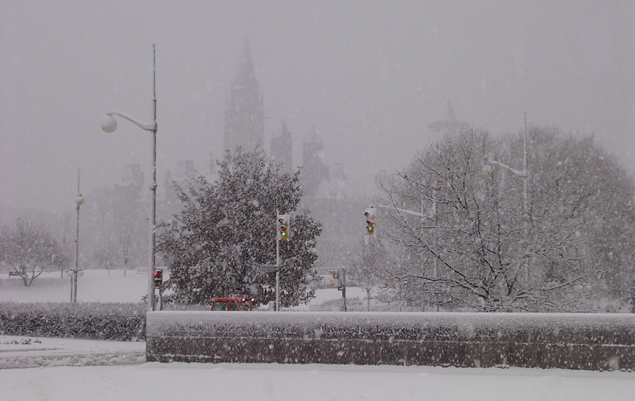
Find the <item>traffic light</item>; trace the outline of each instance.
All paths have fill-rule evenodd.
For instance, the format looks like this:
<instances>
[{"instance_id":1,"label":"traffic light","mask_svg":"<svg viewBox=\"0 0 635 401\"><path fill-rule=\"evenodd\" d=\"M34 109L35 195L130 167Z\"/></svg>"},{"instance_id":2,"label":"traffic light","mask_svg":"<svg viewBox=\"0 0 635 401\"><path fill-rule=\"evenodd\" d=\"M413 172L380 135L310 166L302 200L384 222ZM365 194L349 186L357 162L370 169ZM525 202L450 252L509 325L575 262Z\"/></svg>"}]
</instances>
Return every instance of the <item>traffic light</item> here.
<instances>
[{"instance_id":1,"label":"traffic light","mask_svg":"<svg viewBox=\"0 0 635 401\"><path fill-rule=\"evenodd\" d=\"M341 290L341 279L340 270L339 268L336 270L330 270L329 272L335 281L333 282L333 286L337 285L338 290Z\"/></svg>"},{"instance_id":2,"label":"traffic light","mask_svg":"<svg viewBox=\"0 0 635 401\"><path fill-rule=\"evenodd\" d=\"M366 226L366 230L365 234L368 235L374 235L376 223L375 222L375 209L373 205L369 206L371 207L365 210Z\"/></svg>"},{"instance_id":3,"label":"traffic light","mask_svg":"<svg viewBox=\"0 0 635 401\"><path fill-rule=\"evenodd\" d=\"M290 229L290 215L278 215L277 220L277 240L286 240L290 239L291 234Z\"/></svg>"},{"instance_id":4,"label":"traffic light","mask_svg":"<svg viewBox=\"0 0 635 401\"><path fill-rule=\"evenodd\" d=\"M345 291L346 281L346 269L344 268L338 268L335 270L330 270L329 272L333 278L335 280L333 284L337 284L337 289L340 291Z\"/></svg>"},{"instance_id":5,"label":"traffic light","mask_svg":"<svg viewBox=\"0 0 635 401\"><path fill-rule=\"evenodd\" d=\"M154 272L154 284L155 288L160 288L162 284L163 278L163 270L159 269L155 269Z\"/></svg>"}]
</instances>

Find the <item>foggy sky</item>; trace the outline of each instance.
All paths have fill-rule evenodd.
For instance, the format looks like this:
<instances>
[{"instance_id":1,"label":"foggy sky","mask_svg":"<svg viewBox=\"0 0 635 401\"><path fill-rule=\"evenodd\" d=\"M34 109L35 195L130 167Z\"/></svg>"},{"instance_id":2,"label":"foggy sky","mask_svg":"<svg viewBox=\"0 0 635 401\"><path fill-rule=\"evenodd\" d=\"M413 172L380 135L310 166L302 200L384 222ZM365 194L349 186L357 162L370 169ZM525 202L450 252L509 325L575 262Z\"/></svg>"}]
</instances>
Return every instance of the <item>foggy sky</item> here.
<instances>
[{"instance_id":1,"label":"foggy sky","mask_svg":"<svg viewBox=\"0 0 635 401\"><path fill-rule=\"evenodd\" d=\"M106 135L98 125L107 109L120 110L148 123L151 119L152 79L152 42L157 44L158 181L161 192L166 169L175 169L179 160L192 159L200 171L205 171L209 152L222 157L225 99L245 42L248 38L259 85L265 99L265 140L279 132L283 118L294 138L294 163L300 163L300 149L315 127L324 144L327 162L343 162L352 194L365 194L373 188L373 173L384 168L390 172L405 167L417 150L438 138L426 125L446 118L446 102L451 101L458 119L496 134L521 130L525 111L530 124L559 126L566 132L591 133L635 173L635 3L631 1L524 1L324 1L314 2L264 1L178 1L67 1L41 2L1 0L0 5L0 222L7 217L9 208L37 208L53 212L74 211L78 166L82 172L82 192L118 182L124 163L140 164L148 182L150 174L151 134L120 118L116 132Z\"/></svg>"}]
</instances>

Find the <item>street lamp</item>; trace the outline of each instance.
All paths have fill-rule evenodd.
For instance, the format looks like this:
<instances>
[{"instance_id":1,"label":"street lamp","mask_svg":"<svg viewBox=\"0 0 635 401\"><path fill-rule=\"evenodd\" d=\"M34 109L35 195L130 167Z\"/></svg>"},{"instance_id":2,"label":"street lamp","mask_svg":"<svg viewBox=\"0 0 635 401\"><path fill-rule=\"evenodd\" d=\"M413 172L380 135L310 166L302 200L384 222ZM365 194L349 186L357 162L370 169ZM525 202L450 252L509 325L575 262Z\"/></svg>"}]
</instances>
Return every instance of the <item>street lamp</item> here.
<instances>
[{"instance_id":1,"label":"street lamp","mask_svg":"<svg viewBox=\"0 0 635 401\"><path fill-rule=\"evenodd\" d=\"M150 312L154 310L154 284L155 256L155 240L156 218L156 190L157 186L156 171L156 161L157 147L156 143L158 126L156 120L157 113L156 104L156 45L152 43L153 51L153 121L150 123L144 123L124 113L113 110L108 111L101 121L101 127L107 134L115 131L117 127L117 120L112 116L119 116L133 123L144 130L152 132L152 180L150 184L150 189L152 193L151 198L150 235L150 242L148 280L148 301L147 308Z\"/></svg>"},{"instance_id":2,"label":"street lamp","mask_svg":"<svg viewBox=\"0 0 635 401\"><path fill-rule=\"evenodd\" d=\"M523 159L523 170L521 171L516 170L502 163L486 158L486 163L496 165L508 170L513 174L519 177L523 178L523 185L524 213L527 220L529 219L528 203L528 199L527 195L528 191L528 187L529 173L527 165L527 126L526 111L524 114L524 125L523 144L524 148Z\"/></svg>"},{"instance_id":3,"label":"street lamp","mask_svg":"<svg viewBox=\"0 0 635 401\"><path fill-rule=\"evenodd\" d=\"M77 217L76 222L76 236L75 263L75 267L72 273L71 278L71 303L77 303L77 288L78 276L79 240L79 230L80 210L80 206L84 204L84 200L80 192L80 171L78 167L78 194L75 200L76 206Z\"/></svg>"}]
</instances>

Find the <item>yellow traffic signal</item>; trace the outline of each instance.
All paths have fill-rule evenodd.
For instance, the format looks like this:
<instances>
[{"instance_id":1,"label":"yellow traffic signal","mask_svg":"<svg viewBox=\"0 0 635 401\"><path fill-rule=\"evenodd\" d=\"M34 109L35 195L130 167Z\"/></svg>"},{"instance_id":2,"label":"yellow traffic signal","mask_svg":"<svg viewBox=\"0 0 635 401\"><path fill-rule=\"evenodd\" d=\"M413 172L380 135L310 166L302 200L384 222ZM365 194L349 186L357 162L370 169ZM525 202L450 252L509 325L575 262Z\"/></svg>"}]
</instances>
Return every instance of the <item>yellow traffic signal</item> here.
<instances>
[{"instance_id":1,"label":"yellow traffic signal","mask_svg":"<svg viewBox=\"0 0 635 401\"><path fill-rule=\"evenodd\" d=\"M366 209L364 214L366 219L366 235L374 235L376 223L375 222L375 210L373 205L371 205L370 208Z\"/></svg>"},{"instance_id":2,"label":"yellow traffic signal","mask_svg":"<svg viewBox=\"0 0 635 401\"><path fill-rule=\"evenodd\" d=\"M367 221L366 234L369 235L373 235L375 230L375 223L370 221Z\"/></svg>"},{"instance_id":3,"label":"yellow traffic signal","mask_svg":"<svg viewBox=\"0 0 635 401\"><path fill-rule=\"evenodd\" d=\"M291 235L290 230L290 215L278 215L277 222L277 240L289 240Z\"/></svg>"}]
</instances>

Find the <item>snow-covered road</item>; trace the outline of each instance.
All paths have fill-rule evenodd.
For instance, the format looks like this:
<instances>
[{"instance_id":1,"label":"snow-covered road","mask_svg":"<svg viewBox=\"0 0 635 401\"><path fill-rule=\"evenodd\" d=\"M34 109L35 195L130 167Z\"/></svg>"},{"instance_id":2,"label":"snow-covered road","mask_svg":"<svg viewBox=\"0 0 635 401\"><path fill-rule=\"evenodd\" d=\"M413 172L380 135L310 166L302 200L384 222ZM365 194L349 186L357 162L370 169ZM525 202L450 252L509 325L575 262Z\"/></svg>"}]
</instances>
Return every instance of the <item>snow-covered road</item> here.
<instances>
[{"instance_id":1,"label":"snow-covered road","mask_svg":"<svg viewBox=\"0 0 635 401\"><path fill-rule=\"evenodd\" d=\"M21 401L34 400L64 401L81 400L180 400L229 400L233 399L284 400L447 400L515 400L566 401L629 400L635 393L635 373L524 369L470 369L423 367L323 365L144 363L138 353L143 350L144 343L133 343L1 336L0 358L11 354L22 357L22 369L0 369L0 399ZM90 366L101 363L111 366Z\"/></svg>"}]
</instances>

